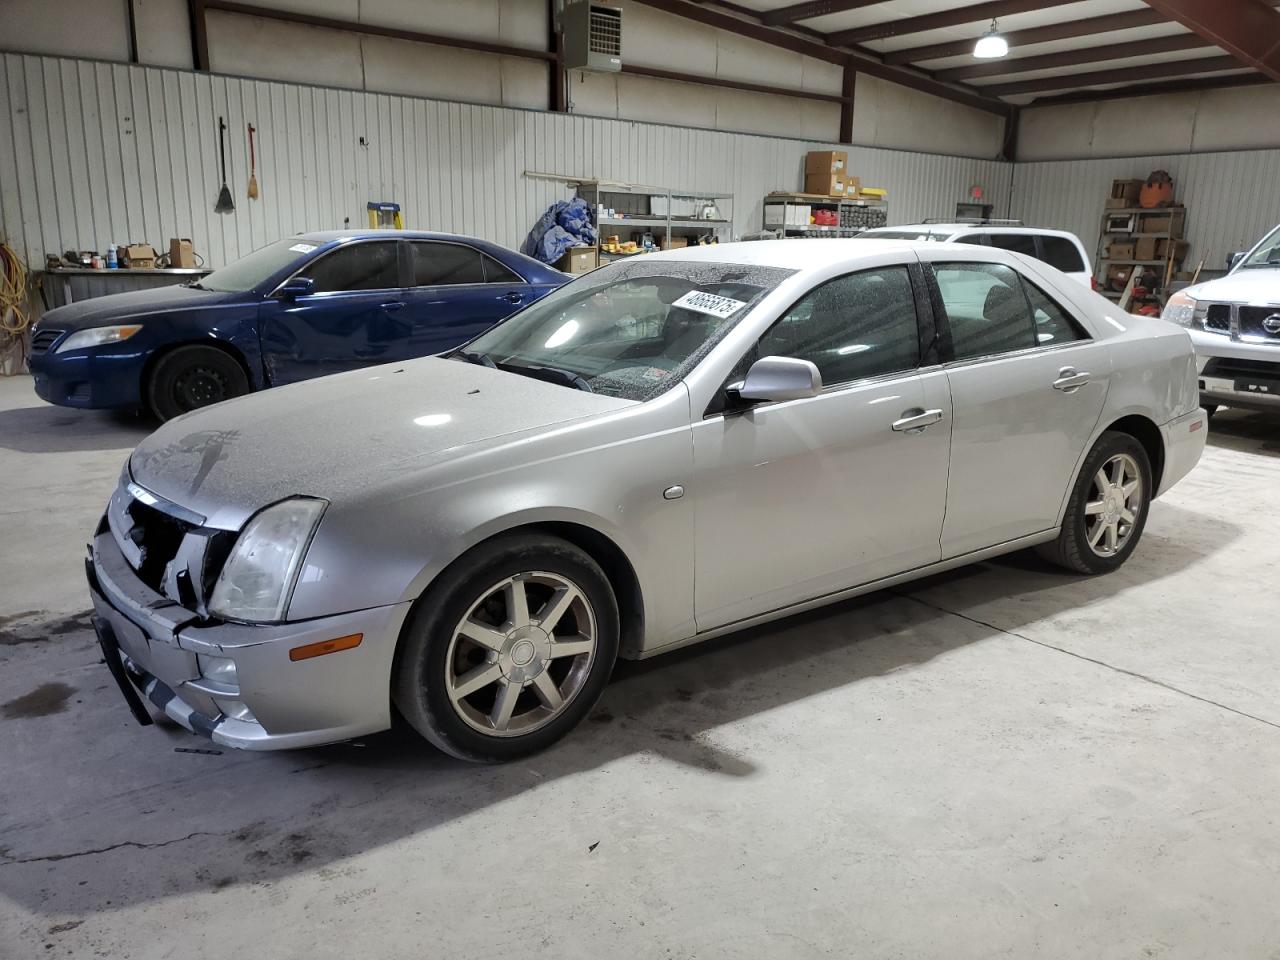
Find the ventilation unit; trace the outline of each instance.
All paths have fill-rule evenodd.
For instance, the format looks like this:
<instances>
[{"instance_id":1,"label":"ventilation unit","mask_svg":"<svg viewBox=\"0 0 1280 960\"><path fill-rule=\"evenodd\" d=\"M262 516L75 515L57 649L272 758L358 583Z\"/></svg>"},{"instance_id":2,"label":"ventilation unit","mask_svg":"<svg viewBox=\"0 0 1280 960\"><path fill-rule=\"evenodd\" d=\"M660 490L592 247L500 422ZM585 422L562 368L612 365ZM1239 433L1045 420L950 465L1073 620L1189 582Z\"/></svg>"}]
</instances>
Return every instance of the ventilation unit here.
<instances>
[{"instance_id":1,"label":"ventilation unit","mask_svg":"<svg viewBox=\"0 0 1280 960\"><path fill-rule=\"evenodd\" d=\"M565 67L569 69L580 69L605 72L619 72L622 66L621 9L593 3L587 0L566 4L562 19L563 26Z\"/></svg>"}]
</instances>

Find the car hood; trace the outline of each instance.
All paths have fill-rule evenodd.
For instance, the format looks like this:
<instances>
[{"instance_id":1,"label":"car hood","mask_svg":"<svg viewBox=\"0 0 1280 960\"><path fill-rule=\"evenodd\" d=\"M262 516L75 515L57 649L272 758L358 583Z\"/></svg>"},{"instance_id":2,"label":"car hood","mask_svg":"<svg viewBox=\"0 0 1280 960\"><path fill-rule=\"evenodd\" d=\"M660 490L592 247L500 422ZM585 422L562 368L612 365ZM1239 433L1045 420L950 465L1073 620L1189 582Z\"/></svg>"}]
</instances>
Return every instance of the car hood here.
<instances>
[{"instance_id":1,"label":"car hood","mask_svg":"<svg viewBox=\"0 0 1280 960\"><path fill-rule=\"evenodd\" d=\"M1280 268L1251 267L1238 270L1230 275L1202 283L1187 289L1186 293L1194 298L1214 301L1262 305L1280 305Z\"/></svg>"},{"instance_id":2,"label":"car hood","mask_svg":"<svg viewBox=\"0 0 1280 960\"><path fill-rule=\"evenodd\" d=\"M37 325L39 329L78 330L126 321L135 317L208 306L242 298L244 294L202 290L185 286L167 286L108 295L75 302L46 312Z\"/></svg>"},{"instance_id":3,"label":"car hood","mask_svg":"<svg viewBox=\"0 0 1280 960\"><path fill-rule=\"evenodd\" d=\"M635 402L594 394L462 361L425 358L325 377L242 397L187 414L167 423L140 444L129 461L133 479L149 491L204 516L211 526L232 530L260 508L293 495L318 496L334 502L356 495L367 496L371 490L492 441L505 441L558 424L623 409Z\"/></svg>"}]
</instances>

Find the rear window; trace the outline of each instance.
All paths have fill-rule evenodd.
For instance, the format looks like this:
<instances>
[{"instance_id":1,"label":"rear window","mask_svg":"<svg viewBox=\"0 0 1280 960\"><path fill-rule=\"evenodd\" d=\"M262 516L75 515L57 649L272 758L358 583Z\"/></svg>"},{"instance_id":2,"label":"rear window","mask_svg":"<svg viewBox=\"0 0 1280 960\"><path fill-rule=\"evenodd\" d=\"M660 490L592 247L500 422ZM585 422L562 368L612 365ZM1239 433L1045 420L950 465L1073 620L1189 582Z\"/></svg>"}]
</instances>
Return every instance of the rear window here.
<instances>
[{"instance_id":1,"label":"rear window","mask_svg":"<svg viewBox=\"0 0 1280 960\"><path fill-rule=\"evenodd\" d=\"M1035 236L1028 234L1017 234L993 233L988 235L989 244L994 247L1016 253L1033 257L1037 256L1035 245Z\"/></svg>"},{"instance_id":2,"label":"rear window","mask_svg":"<svg viewBox=\"0 0 1280 960\"><path fill-rule=\"evenodd\" d=\"M1073 242L1066 238L1046 235L1041 237L1041 244L1043 253L1042 260L1061 271L1071 273L1088 272L1089 268L1084 263L1078 248Z\"/></svg>"}]
</instances>

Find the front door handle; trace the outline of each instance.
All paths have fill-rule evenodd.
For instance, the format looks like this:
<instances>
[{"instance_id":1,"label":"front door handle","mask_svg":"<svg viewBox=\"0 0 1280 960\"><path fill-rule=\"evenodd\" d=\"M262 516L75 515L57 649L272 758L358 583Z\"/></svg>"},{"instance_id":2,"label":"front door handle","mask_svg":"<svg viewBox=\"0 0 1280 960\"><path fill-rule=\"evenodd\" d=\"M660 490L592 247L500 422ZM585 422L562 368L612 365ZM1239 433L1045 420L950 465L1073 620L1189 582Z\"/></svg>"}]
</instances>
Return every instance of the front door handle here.
<instances>
[{"instance_id":1,"label":"front door handle","mask_svg":"<svg viewBox=\"0 0 1280 960\"><path fill-rule=\"evenodd\" d=\"M406 304L402 301L393 301L391 302L387 302L380 305L382 309L389 311L395 311L403 308Z\"/></svg>"},{"instance_id":2,"label":"front door handle","mask_svg":"<svg viewBox=\"0 0 1280 960\"><path fill-rule=\"evenodd\" d=\"M1070 366L1059 369L1058 377L1052 384L1053 388L1062 392L1071 393L1090 382L1090 374L1086 372L1077 372L1075 368Z\"/></svg>"},{"instance_id":3,"label":"front door handle","mask_svg":"<svg viewBox=\"0 0 1280 960\"><path fill-rule=\"evenodd\" d=\"M513 291L502 295L501 299L513 304L519 304L523 299L523 294L519 292Z\"/></svg>"},{"instance_id":4,"label":"front door handle","mask_svg":"<svg viewBox=\"0 0 1280 960\"><path fill-rule=\"evenodd\" d=\"M919 408L912 408L903 412L902 417L892 423L893 431L915 434L920 433L929 426L943 420L943 411L939 409L926 410Z\"/></svg>"}]
</instances>

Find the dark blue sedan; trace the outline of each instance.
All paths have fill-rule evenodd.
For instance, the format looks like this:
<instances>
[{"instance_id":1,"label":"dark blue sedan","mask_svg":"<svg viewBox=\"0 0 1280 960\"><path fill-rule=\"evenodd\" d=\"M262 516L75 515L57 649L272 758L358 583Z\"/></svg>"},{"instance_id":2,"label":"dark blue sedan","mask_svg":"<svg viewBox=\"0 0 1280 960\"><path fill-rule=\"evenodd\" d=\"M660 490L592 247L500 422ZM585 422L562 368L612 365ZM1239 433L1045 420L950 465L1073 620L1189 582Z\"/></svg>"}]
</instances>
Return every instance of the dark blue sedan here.
<instances>
[{"instance_id":1,"label":"dark blue sedan","mask_svg":"<svg viewBox=\"0 0 1280 960\"><path fill-rule=\"evenodd\" d=\"M568 276L527 257L479 239L446 234L381 230L355 234L335 231L305 234L271 244L193 284L119 294L70 304L47 312L32 330L30 364L40 398L72 407L149 409L162 419L241 394L330 373L443 352L462 343L569 280Z\"/></svg>"}]
</instances>

